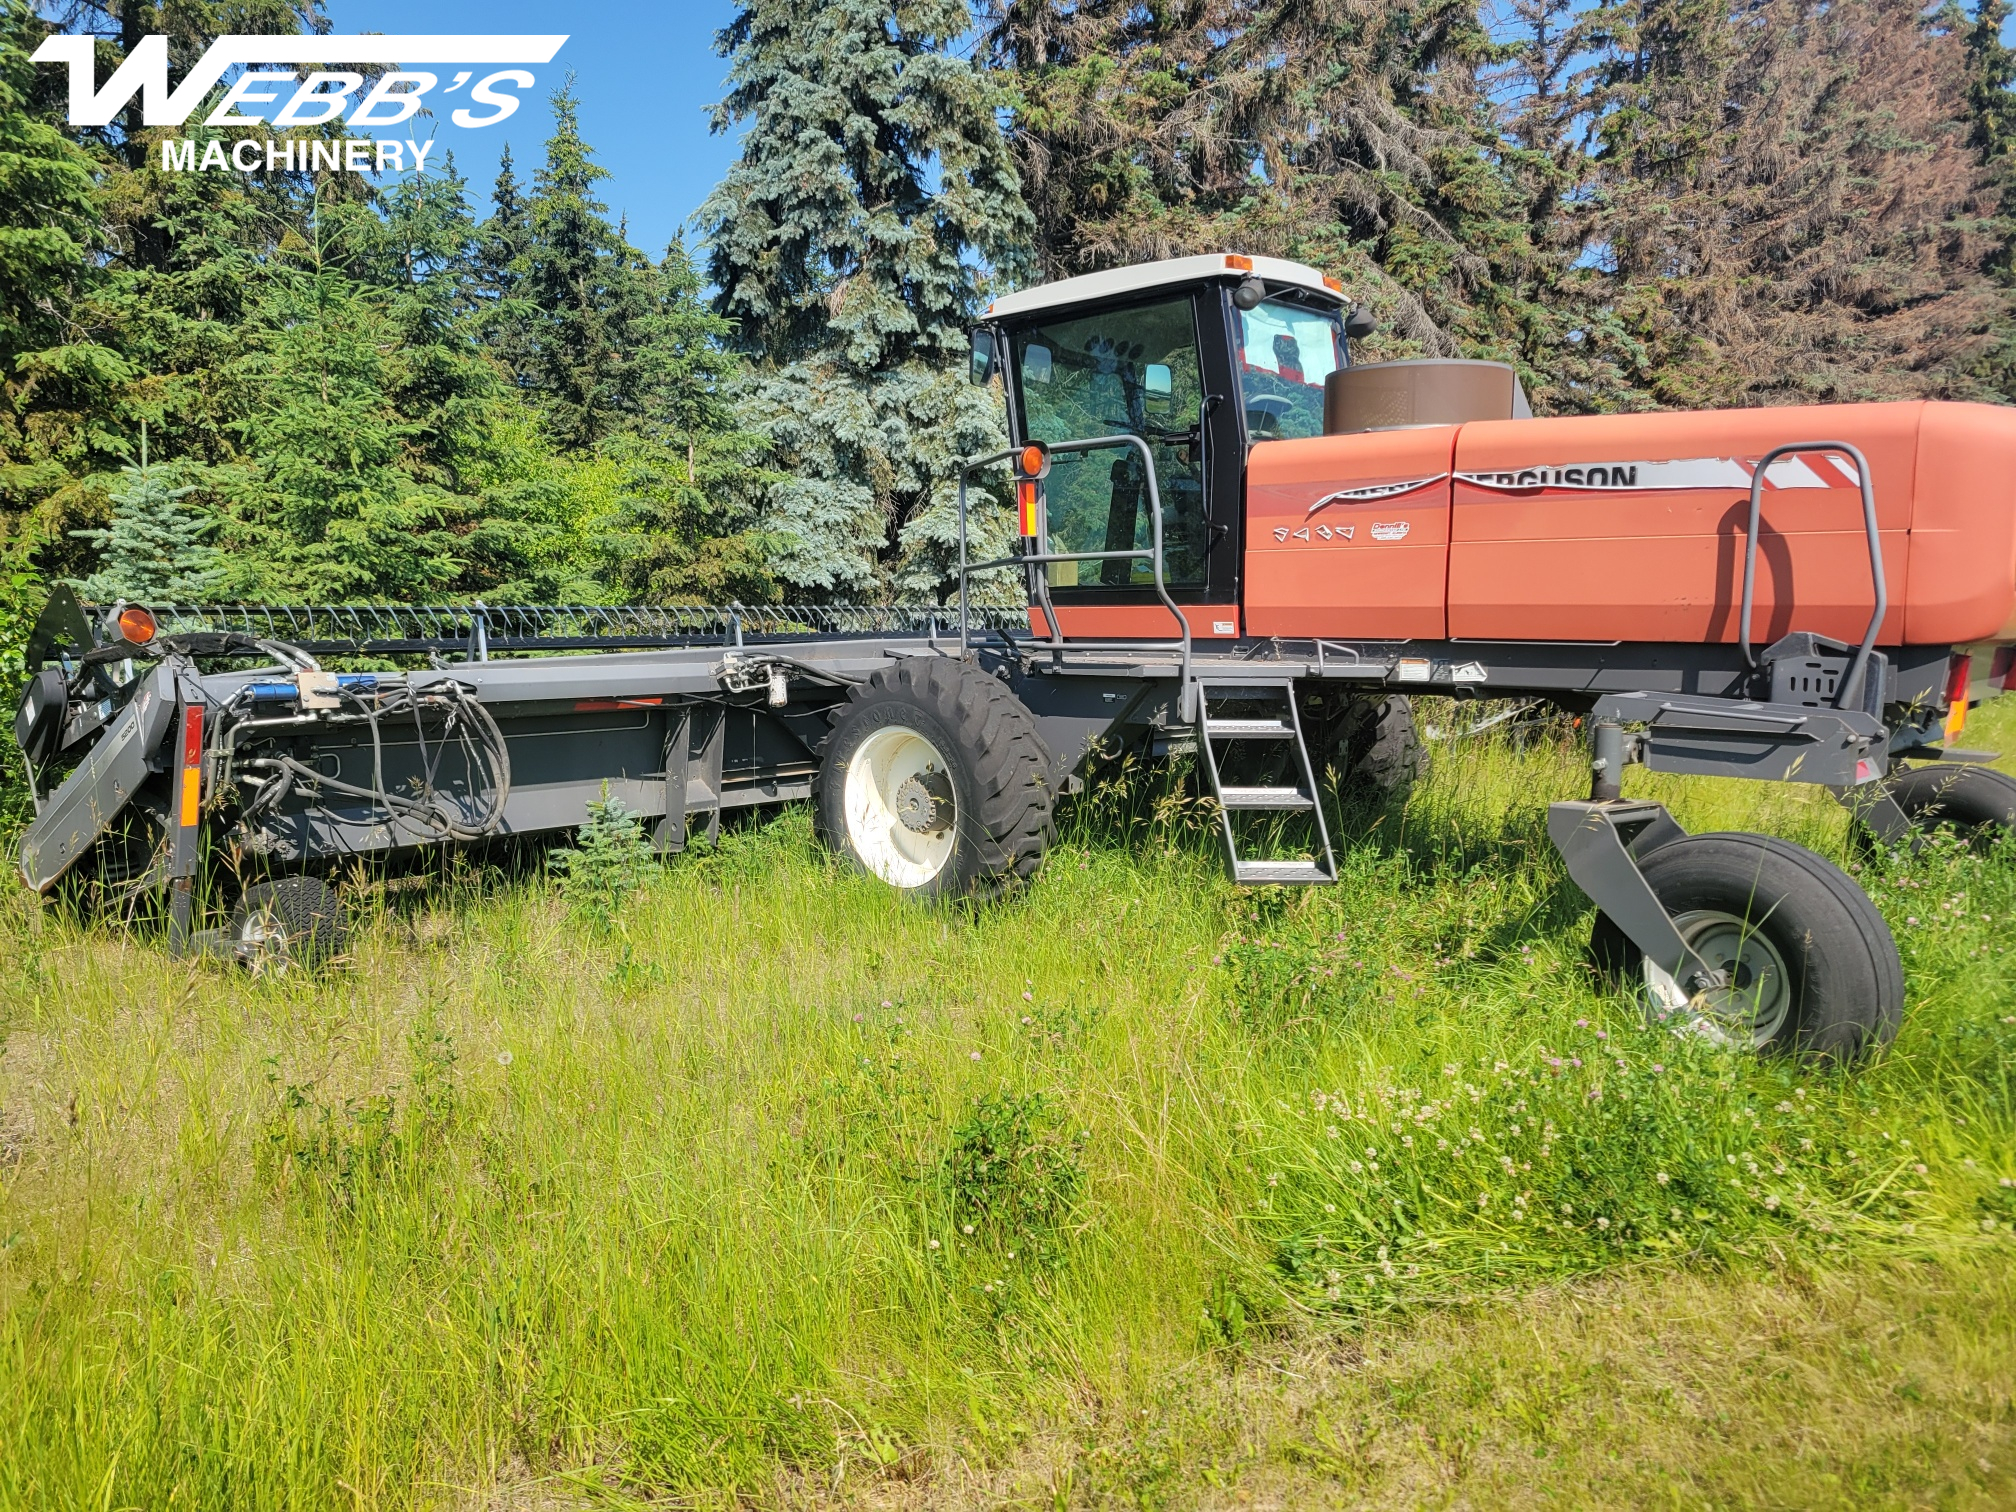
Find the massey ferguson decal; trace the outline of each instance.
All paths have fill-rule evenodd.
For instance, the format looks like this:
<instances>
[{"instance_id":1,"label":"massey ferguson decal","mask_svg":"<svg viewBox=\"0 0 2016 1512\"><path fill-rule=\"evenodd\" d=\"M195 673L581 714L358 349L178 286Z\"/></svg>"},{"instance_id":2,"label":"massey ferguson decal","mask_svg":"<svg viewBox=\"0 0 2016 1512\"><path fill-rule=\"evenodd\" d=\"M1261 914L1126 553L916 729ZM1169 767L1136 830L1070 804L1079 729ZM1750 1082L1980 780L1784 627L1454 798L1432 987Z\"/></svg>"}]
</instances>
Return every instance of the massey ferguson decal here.
<instances>
[{"instance_id":1,"label":"massey ferguson decal","mask_svg":"<svg viewBox=\"0 0 2016 1512\"><path fill-rule=\"evenodd\" d=\"M1398 497L1446 480L1451 474L1444 472L1408 480L1366 485L1335 491L1320 498L1309 507L1305 518L1332 504L1373 502Z\"/></svg>"},{"instance_id":2,"label":"massey ferguson decal","mask_svg":"<svg viewBox=\"0 0 2016 1512\"><path fill-rule=\"evenodd\" d=\"M1491 472L1456 472L1457 481L1496 491L1560 490L1612 492L1735 489L1748 492L1755 474L1757 458L1694 458L1673 460L1552 465ZM1765 477L1767 489L1860 488L1860 474L1851 457L1832 452L1785 458L1773 463Z\"/></svg>"}]
</instances>

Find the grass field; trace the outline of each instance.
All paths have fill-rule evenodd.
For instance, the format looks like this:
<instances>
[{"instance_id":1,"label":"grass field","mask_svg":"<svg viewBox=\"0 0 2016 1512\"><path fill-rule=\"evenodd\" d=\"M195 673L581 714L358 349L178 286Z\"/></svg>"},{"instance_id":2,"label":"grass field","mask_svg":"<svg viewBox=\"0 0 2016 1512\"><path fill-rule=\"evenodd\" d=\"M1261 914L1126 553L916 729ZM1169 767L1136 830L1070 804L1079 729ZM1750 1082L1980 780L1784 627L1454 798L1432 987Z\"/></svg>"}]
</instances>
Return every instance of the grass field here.
<instances>
[{"instance_id":1,"label":"grass field","mask_svg":"<svg viewBox=\"0 0 2016 1512\"><path fill-rule=\"evenodd\" d=\"M2016 857L1942 849L1916 860L1857 860L1825 793L1631 776L1692 828L1760 827L1855 864L1897 932L1912 987L1904 1032L1880 1062L1843 1074L1754 1059L1648 1029L1583 968L1588 908L1544 842L1544 803L1580 787L1572 750L1454 745L1405 810L1353 819L1339 888L1247 894L1224 884L1195 808L1141 778L1080 804L1035 888L978 914L903 906L817 853L800 809L681 859L605 917L537 880L458 875L361 895L352 962L316 980L169 962L156 940L9 908L0 941L0 1504L17 1508L791 1506L2005 1507L2016 1503L2016 995L2010 964ZM1982 712L1969 742L2016 745L2016 702Z\"/></svg>"}]
</instances>

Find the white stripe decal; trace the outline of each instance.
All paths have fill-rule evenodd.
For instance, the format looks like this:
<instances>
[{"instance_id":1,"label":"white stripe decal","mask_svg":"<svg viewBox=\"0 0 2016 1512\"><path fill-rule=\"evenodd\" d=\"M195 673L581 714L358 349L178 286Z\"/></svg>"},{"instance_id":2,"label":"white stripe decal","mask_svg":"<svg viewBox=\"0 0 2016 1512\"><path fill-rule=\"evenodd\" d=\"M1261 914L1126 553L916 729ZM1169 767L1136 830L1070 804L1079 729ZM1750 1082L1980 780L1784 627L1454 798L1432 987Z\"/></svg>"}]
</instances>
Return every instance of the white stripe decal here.
<instances>
[{"instance_id":1,"label":"white stripe decal","mask_svg":"<svg viewBox=\"0 0 2016 1512\"><path fill-rule=\"evenodd\" d=\"M1716 489L1749 490L1755 471L1755 458L1701 458L1549 465L1485 472L1456 472L1456 480L1499 492L1550 489L1599 492ZM1808 458L1794 455L1774 462L1766 474L1766 485L1773 490L1860 487L1860 476L1853 460L1844 454L1828 452ZM1808 462L1818 462L1824 473Z\"/></svg>"},{"instance_id":2,"label":"white stripe decal","mask_svg":"<svg viewBox=\"0 0 2016 1512\"><path fill-rule=\"evenodd\" d=\"M1335 491L1319 499L1309 507L1305 519L1330 504L1380 501L1413 492L1449 478L1451 474L1444 472L1411 480L1371 485Z\"/></svg>"}]
</instances>

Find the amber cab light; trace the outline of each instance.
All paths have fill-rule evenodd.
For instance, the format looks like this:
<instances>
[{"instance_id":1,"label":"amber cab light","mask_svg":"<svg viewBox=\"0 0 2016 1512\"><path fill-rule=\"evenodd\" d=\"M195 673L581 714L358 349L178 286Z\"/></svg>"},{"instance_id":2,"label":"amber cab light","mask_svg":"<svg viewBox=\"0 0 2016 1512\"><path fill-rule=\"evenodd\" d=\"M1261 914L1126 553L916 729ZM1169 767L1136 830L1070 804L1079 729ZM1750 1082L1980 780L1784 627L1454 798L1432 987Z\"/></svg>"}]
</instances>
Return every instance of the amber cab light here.
<instances>
[{"instance_id":1,"label":"amber cab light","mask_svg":"<svg viewBox=\"0 0 2016 1512\"><path fill-rule=\"evenodd\" d=\"M130 644L145 645L152 641L157 633L158 627L155 617L148 609L137 605L127 605L119 611L116 622L121 637Z\"/></svg>"},{"instance_id":2,"label":"amber cab light","mask_svg":"<svg viewBox=\"0 0 2016 1512\"><path fill-rule=\"evenodd\" d=\"M1253 259L1249 256L1237 254L1225 254L1224 263L1227 270L1249 273L1253 271Z\"/></svg>"},{"instance_id":3,"label":"amber cab light","mask_svg":"<svg viewBox=\"0 0 2016 1512\"><path fill-rule=\"evenodd\" d=\"M1326 288L1335 293L1342 295L1345 290L1341 280L1328 275L1323 275L1322 281Z\"/></svg>"},{"instance_id":4,"label":"amber cab light","mask_svg":"<svg viewBox=\"0 0 2016 1512\"><path fill-rule=\"evenodd\" d=\"M1942 738L1949 744L1956 742L1963 733L1968 713L1971 666L1971 655L1961 654L1951 657L1946 689L1947 705Z\"/></svg>"}]
</instances>

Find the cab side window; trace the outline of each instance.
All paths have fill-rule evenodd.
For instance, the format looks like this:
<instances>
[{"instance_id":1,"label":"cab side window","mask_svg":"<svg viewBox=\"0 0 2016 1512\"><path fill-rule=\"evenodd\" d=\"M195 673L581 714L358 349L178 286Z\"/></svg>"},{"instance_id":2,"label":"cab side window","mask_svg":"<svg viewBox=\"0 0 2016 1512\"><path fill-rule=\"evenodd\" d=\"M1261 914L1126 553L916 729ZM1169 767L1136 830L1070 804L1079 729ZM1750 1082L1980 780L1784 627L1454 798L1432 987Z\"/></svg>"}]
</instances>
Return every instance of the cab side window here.
<instances>
[{"instance_id":1,"label":"cab side window","mask_svg":"<svg viewBox=\"0 0 2016 1512\"><path fill-rule=\"evenodd\" d=\"M1026 329L1014 335L1015 365L1027 438L1052 444L1118 434L1138 435L1151 446L1161 503L1166 580L1174 587L1203 584L1207 538L1199 440L1201 389L1193 300L1186 297ZM1050 540L1055 551L1146 550L1152 543L1145 470L1131 447L1056 457L1046 489ZM1054 587L1144 587L1152 583L1152 567L1145 561L1058 563L1049 569Z\"/></svg>"}]
</instances>

